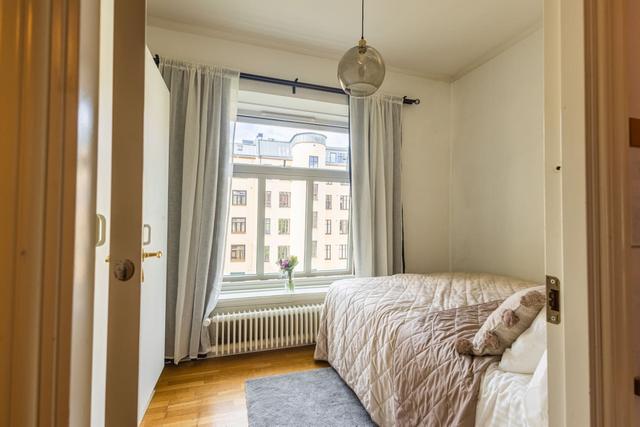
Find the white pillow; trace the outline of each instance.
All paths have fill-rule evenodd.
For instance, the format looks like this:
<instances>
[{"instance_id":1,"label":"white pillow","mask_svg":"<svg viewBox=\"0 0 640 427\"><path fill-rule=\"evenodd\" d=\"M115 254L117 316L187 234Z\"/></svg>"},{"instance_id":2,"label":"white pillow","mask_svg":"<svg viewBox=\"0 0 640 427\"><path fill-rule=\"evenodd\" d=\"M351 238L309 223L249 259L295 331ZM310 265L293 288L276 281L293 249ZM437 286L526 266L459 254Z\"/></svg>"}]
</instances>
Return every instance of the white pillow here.
<instances>
[{"instance_id":1,"label":"white pillow","mask_svg":"<svg viewBox=\"0 0 640 427\"><path fill-rule=\"evenodd\" d=\"M529 328L522 333L514 342L510 348L506 349L502 356L499 366L501 370L508 372L526 374L533 374L539 362L542 355L546 349L546 310L542 309Z\"/></svg>"},{"instance_id":2,"label":"white pillow","mask_svg":"<svg viewBox=\"0 0 640 427\"><path fill-rule=\"evenodd\" d=\"M532 378L529 383L525 392L524 404L526 421L527 427L548 427L548 407L547 354L546 350L542 356L538 365L536 368Z\"/></svg>"}]
</instances>

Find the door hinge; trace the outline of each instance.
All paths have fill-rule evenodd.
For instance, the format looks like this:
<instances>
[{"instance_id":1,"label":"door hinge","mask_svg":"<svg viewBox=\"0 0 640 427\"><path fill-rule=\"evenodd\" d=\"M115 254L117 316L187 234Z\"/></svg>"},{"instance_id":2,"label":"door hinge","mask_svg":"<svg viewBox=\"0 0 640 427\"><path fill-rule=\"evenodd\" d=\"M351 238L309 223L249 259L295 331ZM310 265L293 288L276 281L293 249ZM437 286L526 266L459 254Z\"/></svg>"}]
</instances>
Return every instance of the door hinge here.
<instances>
[{"instance_id":1,"label":"door hinge","mask_svg":"<svg viewBox=\"0 0 640 427\"><path fill-rule=\"evenodd\" d=\"M557 277L551 276L546 276L547 307L547 322L555 324L559 324L561 319L560 314L560 281Z\"/></svg>"}]
</instances>

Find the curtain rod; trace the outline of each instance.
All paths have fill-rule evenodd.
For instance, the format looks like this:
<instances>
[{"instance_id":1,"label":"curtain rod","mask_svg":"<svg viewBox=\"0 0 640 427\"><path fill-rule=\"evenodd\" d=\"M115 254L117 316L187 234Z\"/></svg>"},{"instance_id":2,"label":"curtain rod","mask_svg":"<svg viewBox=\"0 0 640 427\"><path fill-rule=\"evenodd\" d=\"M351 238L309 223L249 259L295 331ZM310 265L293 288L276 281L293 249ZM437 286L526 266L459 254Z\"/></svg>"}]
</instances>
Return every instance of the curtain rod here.
<instances>
[{"instance_id":1,"label":"curtain rod","mask_svg":"<svg viewBox=\"0 0 640 427\"><path fill-rule=\"evenodd\" d=\"M294 94L296 93L296 89L299 88L331 93L340 94L347 96L344 91L340 88L308 83L300 82L297 78L294 80L289 80L241 72L239 77L242 79L262 82L287 86L291 87ZM409 105L416 105L420 104L420 99L414 99L403 96L403 103ZM159 64L159 55L154 55L154 60L158 66Z\"/></svg>"}]
</instances>

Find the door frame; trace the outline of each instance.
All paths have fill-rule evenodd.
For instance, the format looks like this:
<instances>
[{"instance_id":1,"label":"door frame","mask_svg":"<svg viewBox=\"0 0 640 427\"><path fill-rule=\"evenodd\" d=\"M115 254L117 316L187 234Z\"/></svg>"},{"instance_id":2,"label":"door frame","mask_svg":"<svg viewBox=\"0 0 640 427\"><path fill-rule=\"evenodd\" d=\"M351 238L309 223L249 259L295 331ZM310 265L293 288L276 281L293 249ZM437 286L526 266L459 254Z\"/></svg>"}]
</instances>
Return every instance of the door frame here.
<instances>
[{"instance_id":1,"label":"door frame","mask_svg":"<svg viewBox=\"0 0 640 427\"><path fill-rule=\"evenodd\" d=\"M561 324L548 327L550 426L589 425L595 426L630 425L633 394L631 319L630 247L629 242L630 219L628 209L628 125L625 50L625 0L545 0L545 117L547 273L561 278Z\"/></svg>"},{"instance_id":2,"label":"door frame","mask_svg":"<svg viewBox=\"0 0 640 427\"><path fill-rule=\"evenodd\" d=\"M97 137L99 2L95 0L10 0L0 3L0 52L3 66L0 72L0 130L4 138L0 148L0 196L6 203L0 213L2 236L0 243L0 267L8 279L0 287L0 340L8 349L0 366L0 425L90 425L91 343L95 230L95 152Z\"/></svg>"},{"instance_id":3,"label":"door frame","mask_svg":"<svg viewBox=\"0 0 640 427\"><path fill-rule=\"evenodd\" d=\"M629 124L626 55L626 0L585 0L586 114L587 185L589 316L590 346L591 426L632 425L631 417L634 399L632 358L633 352L632 320L631 245L629 170Z\"/></svg>"},{"instance_id":4,"label":"door frame","mask_svg":"<svg viewBox=\"0 0 640 427\"><path fill-rule=\"evenodd\" d=\"M585 75L584 0L544 0L544 48L545 110L544 114L545 176L545 272L560 279L560 324L547 324L548 361L548 401L550 426L587 426L590 422L589 368L588 279L586 192L586 154Z\"/></svg>"}]
</instances>

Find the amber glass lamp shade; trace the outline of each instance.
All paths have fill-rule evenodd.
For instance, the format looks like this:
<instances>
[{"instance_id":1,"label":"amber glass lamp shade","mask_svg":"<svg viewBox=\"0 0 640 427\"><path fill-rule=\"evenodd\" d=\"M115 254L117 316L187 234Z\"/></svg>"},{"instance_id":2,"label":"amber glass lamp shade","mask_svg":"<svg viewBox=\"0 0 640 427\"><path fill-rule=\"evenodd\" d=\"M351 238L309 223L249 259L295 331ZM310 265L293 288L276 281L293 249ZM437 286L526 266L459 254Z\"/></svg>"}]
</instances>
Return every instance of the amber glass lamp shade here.
<instances>
[{"instance_id":1,"label":"amber glass lamp shade","mask_svg":"<svg viewBox=\"0 0 640 427\"><path fill-rule=\"evenodd\" d=\"M358 98L367 97L375 93L383 83L385 75L385 66L383 58L376 49L366 44L366 40L361 39L358 45L348 50L339 62L338 71L338 79L344 91L349 95Z\"/></svg>"}]
</instances>

